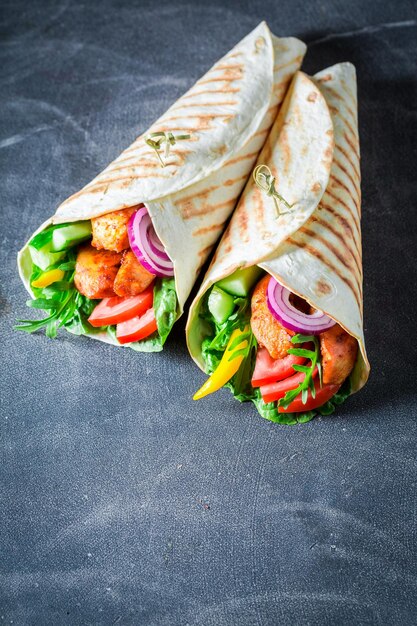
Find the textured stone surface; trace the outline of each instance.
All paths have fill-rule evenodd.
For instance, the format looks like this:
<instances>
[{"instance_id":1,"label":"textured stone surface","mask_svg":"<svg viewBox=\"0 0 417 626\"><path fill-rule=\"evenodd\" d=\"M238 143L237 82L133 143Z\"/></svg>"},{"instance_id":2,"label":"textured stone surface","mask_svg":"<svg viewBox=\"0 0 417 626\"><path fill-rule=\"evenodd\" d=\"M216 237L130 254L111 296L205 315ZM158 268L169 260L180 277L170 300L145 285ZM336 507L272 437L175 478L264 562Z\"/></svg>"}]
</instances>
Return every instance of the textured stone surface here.
<instances>
[{"instance_id":1,"label":"textured stone surface","mask_svg":"<svg viewBox=\"0 0 417 626\"><path fill-rule=\"evenodd\" d=\"M16 2L2 7L0 27L1 300L2 354L1 397L1 624L120 624L168 626L415 624L417 578L415 508L416 478L416 362L415 319L417 272L417 202L416 2L311 1L193 2ZM312 73L341 60L352 60L358 68L363 185L363 222L366 338L373 370L367 387L343 406L336 416L299 427L280 427L263 421L251 406L238 405L226 391L195 405L190 397L203 378L186 353L183 322L178 324L163 354L140 355L62 333L56 341L12 332L14 319L27 316L26 295L15 270L16 251L39 223L48 217L61 200L87 182L215 61L264 17L277 34L301 36L310 45L304 68Z\"/></svg>"}]
</instances>

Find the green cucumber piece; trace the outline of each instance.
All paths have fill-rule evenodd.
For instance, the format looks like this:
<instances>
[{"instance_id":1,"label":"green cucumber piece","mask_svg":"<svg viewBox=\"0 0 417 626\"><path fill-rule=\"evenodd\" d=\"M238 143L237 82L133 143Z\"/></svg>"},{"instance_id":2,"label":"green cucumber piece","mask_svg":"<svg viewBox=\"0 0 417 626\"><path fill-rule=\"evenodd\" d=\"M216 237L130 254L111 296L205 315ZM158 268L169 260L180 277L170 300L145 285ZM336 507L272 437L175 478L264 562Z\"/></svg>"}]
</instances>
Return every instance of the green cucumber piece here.
<instances>
[{"instance_id":1,"label":"green cucumber piece","mask_svg":"<svg viewBox=\"0 0 417 626\"><path fill-rule=\"evenodd\" d=\"M216 285L228 293L237 296L243 297L248 296L251 289L260 276L263 271L257 266L253 266L243 269L239 269L229 276L217 282Z\"/></svg>"},{"instance_id":2,"label":"green cucumber piece","mask_svg":"<svg viewBox=\"0 0 417 626\"><path fill-rule=\"evenodd\" d=\"M91 237L92 229L90 220L60 226L53 230L52 236L51 249L52 252L60 252L74 246Z\"/></svg>"},{"instance_id":3,"label":"green cucumber piece","mask_svg":"<svg viewBox=\"0 0 417 626\"><path fill-rule=\"evenodd\" d=\"M234 298L230 295L215 285L210 292L208 299L208 309L218 324L224 323L232 313L234 308Z\"/></svg>"},{"instance_id":4,"label":"green cucumber piece","mask_svg":"<svg viewBox=\"0 0 417 626\"><path fill-rule=\"evenodd\" d=\"M30 245L29 244L29 249L33 264L40 268L41 270L45 270L52 265L56 264L59 261L66 255L66 251L58 252L53 252L51 249L51 241L42 247L38 249Z\"/></svg>"}]
</instances>

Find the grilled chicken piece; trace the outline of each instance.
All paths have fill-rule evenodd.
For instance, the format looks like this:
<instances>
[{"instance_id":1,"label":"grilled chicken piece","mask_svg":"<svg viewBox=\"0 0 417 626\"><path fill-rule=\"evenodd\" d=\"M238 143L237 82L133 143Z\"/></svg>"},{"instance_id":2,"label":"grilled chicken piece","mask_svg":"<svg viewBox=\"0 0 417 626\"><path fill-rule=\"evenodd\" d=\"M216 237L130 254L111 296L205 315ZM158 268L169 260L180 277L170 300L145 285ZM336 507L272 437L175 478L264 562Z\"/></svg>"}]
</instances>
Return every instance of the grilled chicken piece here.
<instances>
[{"instance_id":1,"label":"grilled chicken piece","mask_svg":"<svg viewBox=\"0 0 417 626\"><path fill-rule=\"evenodd\" d=\"M294 347L290 342L291 337L294 333L286 330L272 314L269 310L267 302L267 289L270 276L268 275L261 279L255 288L252 297L251 305L252 309L251 322L252 330L259 344L267 349L272 358L277 359L287 356L287 349Z\"/></svg>"},{"instance_id":2,"label":"grilled chicken piece","mask_svg":"<svg viewBox=\"0 0 417 626\"><path fill-rule=\"evenodd\" d=\"M323 375L323 384L329 383L342 384L351 372L356 361L358 350L358 343L356 339L350 335L338 324L319 335L322 359Z\"/></svg>"},{"instance_id":3,"label":"grilled chicken piece","mask_svg":"<svg viewBox=\"0 0 417 626\"><path fill-rule=\"evenodd\" d=\"M119 252L129 248L129 244L127 226L130 217L137 209L137 207L130 208L108 213L102 216L91 219L93 236L91 244L98 249L104 249Z\"/></svg>"},{"instance_id":4,"label":"grilled chicken piece","mask_svg":"<svg viewBox=\"0 0 417 626\"><path fill-rule=\"evenodd\" d=\"M100 251L94 248L90 244L86 244L80 247L77 256L74 281L76 287L80 293L91 299L98 299L115 296L113 286L119 267L122 254L111 251L105 250Z\"/></svg>"},{"instance_id":5,"label":"grilled chicken piece","mask_svg":"<svg viewBox=\"0 0 417 626\"><path fill-rule=\"evenodd\" d=\"M146 270L143 265L139 262L134 253L130 250L124 252L120 269L118 271L114 284L114 290L117 295L122 296L134 296L139 294L145 290L154 280L155 276Z\"/></svg>"}]
</instances>

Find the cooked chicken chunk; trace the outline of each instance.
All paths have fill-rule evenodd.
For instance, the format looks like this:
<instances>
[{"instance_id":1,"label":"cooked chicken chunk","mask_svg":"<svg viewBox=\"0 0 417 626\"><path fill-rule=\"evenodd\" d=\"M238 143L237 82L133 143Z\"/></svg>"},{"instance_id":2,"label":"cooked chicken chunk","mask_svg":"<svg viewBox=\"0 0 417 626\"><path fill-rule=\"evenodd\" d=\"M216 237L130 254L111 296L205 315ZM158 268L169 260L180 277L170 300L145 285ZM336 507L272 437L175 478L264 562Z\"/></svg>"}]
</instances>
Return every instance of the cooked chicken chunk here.
<instances>
[{"instance_id":1,"label":"cooked chicken chunk","mask_svg":"<svg viewBox=\"0 0 417 626\"><path fill-rule=\"evenodd\" d=\"M277 359L287 356L287 349L293 347L290 341L292 332L285 329L275 318L269 310L267 302L267 289L270 276L268 275L261 279L255 288L252 297L251 305L252 309L251 324L252 330L259 344L267 349L272 358Z\"/></svg>"},{"instance_id":2,"label":"cooked chicken chunk","mask_svg":"<svg viewBox=\"0 0 417 626\"><path fill-rule=\"evenodd\" d=\"M337 324L319 335L322 359L323 375L323 383L329 383L340 384L345 380L352 370L356 361L358 349L358 345L357 340L347 333L347 332Z\"/></svg>"},{"instance_id":3,"label":"cooked chicken chunk","mask_svg":"<svg viewBox=\"0 0 417 626\"><path fill-rule=\"evenodd\" d=\"M114 284L114 290L117 295L122 296L134 296L139 294L145 290L154 280L155 276L146 270L143 265L139 262L134 253L130 250L124 252L120 269L118 271Z\"/></svg>"},{"instance_id":4,"label":"cooked chicken chunk","mask_svg":"<svg viewBox=\"0 0 417 626\"><path fill-rule=\"evenodd\" d=\"M137 206L132 208L124 209L119 211L111 212L99 217L91 219L93 236L91 244L98 249L104 249L119 252L129 248L129 244L127 226L130 216L137 210Z\"/></svg>"},{"instance_id":5,"label":"cooked chicken chunk","mask_svg":"<svg viewBox=\"0 0 417 626\"><path fill-rule=\"evenodd\" d=\"M113 288L114 281L118 271L121 260L121 254L112 251L102 250L100 251L94 248L89 244L84 244L78 251L74 281L76 287L80 293L91 299L98 299L115 296Z\"/></svg>"}]
</instances>

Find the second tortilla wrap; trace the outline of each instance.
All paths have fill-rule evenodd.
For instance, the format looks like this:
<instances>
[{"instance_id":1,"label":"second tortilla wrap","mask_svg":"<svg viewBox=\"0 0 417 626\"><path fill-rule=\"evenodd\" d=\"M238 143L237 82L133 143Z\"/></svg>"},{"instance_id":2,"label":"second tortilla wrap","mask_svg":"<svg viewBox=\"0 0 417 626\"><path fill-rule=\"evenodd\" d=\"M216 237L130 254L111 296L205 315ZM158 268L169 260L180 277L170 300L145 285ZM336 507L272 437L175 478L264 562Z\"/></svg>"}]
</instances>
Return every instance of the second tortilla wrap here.
<instances>
[{"instance_id":1,"label":"second tortilla wrap","mask_svg":"<svg viewBox=\"0 0 417 626\"><path fill-rule=\"evenodd\" d=\"M366 354L363 330L362 264L361 255L359 143L357 121L356 75L354 67L348 63L342 63L322 71L311 79L300 71L295 76L279 116L259 157L258 163L267 165L275 178L277 190L294 208L278 218L273 198L249 180L238 206L222 239L197 295L191 306L186 331L190 354L202 370L206 369L201 349L207 330L200 314L204 296L215 283L232 274L239 268L248 268L256 265L267 272L286 288L329 316L359 342L359 352L351 379L351 392L357 392L365 383L369 374L369 364Z\"/></svg>"}]
</instances>

